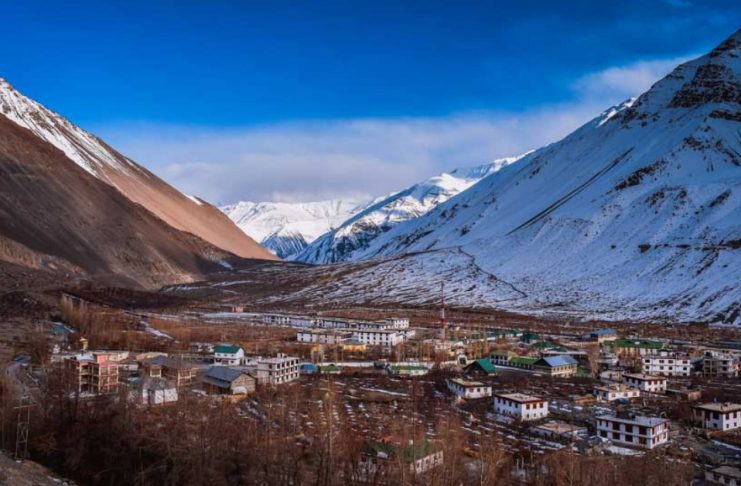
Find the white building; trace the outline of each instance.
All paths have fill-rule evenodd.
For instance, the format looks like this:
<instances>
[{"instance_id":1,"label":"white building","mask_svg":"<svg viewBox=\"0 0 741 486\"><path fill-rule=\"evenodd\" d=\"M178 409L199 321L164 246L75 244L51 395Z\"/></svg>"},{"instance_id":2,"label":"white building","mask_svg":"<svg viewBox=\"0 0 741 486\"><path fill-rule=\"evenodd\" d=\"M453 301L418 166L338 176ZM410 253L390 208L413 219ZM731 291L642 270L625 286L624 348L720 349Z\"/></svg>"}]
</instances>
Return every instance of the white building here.
<instances>
[{"instance_id":1,"label":"white building","mask_svg":"<svg viewBox=\"0 0 741 486\"><path fill-rule=\"evenodd\" d=\"M641 448L650 449L668 442L669 421L666 419L655 417L636 416L627 418L622 418L614 416L601 416L596 418L598 434L601 438L608 439L618 444L628 445Z\"/></svg>"},{"instance_id":2,"label":"white building","mask_svg":"<svg viewBox=\"0 0 741 486\"><path fill-rule=\"evenodd\" d=\"M548 402L541 398L518 393L510 393L508 394L495 394L494 399L494 408L496 413L513 417L523 421L529 421L541 419L548 415Z\"/></svg>"},{"instance_id":3,"label":"white building","mask_svg":"<svg viewBox=\"0 0 741 486\"><path fill-rule=\"evenodd\" d=\"M256 371L259 384L266 384L277 385L287 383L299 379L299 359L296 357L290 357L280 354L274 358L263 358L258 361Z\"/></svg>"},{"instance_id":4,"label":"white building","mask_svg":"<svg viewBox=\"0 0 741 486\"><path fill-rule=\"evenodd\" d=\"M214 347L213 358L214 364L228 366L235 366L240 365L244 357L244 350L240 347L230 344L220 344Z\"/></svg>"},{"instance_id":5,"label":"white building","mask_svg":"<svg viewBox=\"0 0 741 486\"><path fill-rule=\"evenodd\" d=\"M386 329L409 329L409 318L388 318L384 321Z\"/></svg>"},{"instance_id":6,"label":"white building","mask_svg":"<svg viewBox=\"0 0 741 486\"><path fill-rule=\"evenodd\" d=\"M147 376L142 379L140 391L141 404L152 406L176 402L178 399L178 391L174 384L162 378L152 378Z\"/></svg>"},{"instance_id":7,"label":"white building","mask_svg":"<svg viewBox=\"0 0 741 486\"><path fill-rule=\"evenodd\" d=\"M594 387L594 395L597 397L598 401L607 402L618 400L629 400L633 398L638 398L640 395L640 390L637 388L630 387L624 384L611 384L607 385L598 385Z\"/></svg>"},{"instance_id":8,"label":"white building","mask_svg":"<svg viewBox=\"0 0 741 486\"><path fill-rule=\"evenodd\" d=\"M723 431L735 429L741 427L741 404L739 404L724 402L726 403L708 403L696 405L693 410L693 414L695 419L703 428Z\"/></svg>"},{"instance_id":9,"label":"white building","mask_svg":"<svg viewBox=\"0 0 741 486\"><path fill-rule=\"evenodd\" d=\"M658 376L644 374L640 373L641 374L623 374L623 382L629 386L633 387L645 392L652 393L666 392L667 382L666 378Z\"/></svg>"},{"instance_id":10,"label":"white building","mask_svg":"<svg viewBox=\"0 0 741 486\"><path fill-rule=\"evenodd\" d=\"M669 376L690 376L692 368L691 362L689 356L676 353L663 351L653 354L644 355L641 360L642 364L642 370L643 374Z\"/></svg>"},{"instance_id":11,"label":"white building","mask_svg":"<svg viewBox=\"0 0 741 486\"><path fill-rule=\"evenodd\" d=\"M380 329L359 329L353 332L352 338L363 344L371 346L379 346L392 347L402 343L405 339L405 334L402 332L392 330Z\"/></svg>"},{"instance_id":12,"label":"white building","mask_svg":"<svg viewBox=\"0 0 741 486\"><path fill-rule=\"evenodd\" d=\"M301 330L297 332L297 341L301 343L311 343L333 345L338 344L342 344L344 340L350 338L352 334L350 331L326 330L315 330L307 329L305 330Z\"/></svg>"},{"instance_id":13,"label":"white building","mask_svg":"<svg viewBox=\"0 0 741 486\"><path fill-rule=\"evenodd\" d=\"M454 394L460 398L467 399L475 399L492 396L492 386L476 381L471 381L458 378L447 379L448 389Z\"/></svg>"}]
</instances>

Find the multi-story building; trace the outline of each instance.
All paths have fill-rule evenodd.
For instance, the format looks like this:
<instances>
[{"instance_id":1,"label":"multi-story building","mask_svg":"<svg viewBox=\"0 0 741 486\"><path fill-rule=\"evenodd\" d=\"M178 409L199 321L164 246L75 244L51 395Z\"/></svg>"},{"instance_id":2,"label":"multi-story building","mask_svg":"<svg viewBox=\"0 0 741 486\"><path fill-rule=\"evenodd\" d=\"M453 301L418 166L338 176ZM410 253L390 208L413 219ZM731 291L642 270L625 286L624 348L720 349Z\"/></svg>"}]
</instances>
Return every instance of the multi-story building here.
<instances>
[{"instance_id":1,"label":"multi-story building","mask_svg":"<svg viewBox=\"0 0 741 486\"><path fill-rule=\"evenodd\" d=\"M655 393L660 393L666 391L667 383L666 378L658 376L644 374L642 373L635 373L631 374L623 374L623 382L629 386L636 388L644 392Z\"/></svg>"},{"instance_id":2,"label":"multi-story building","mask_svg":"<svg viewBox=\"0 0 741 486\"><path fill-rule=\"evenodd\" d=\"M109 354L104 352L88 352L69 357L64 360L66 369L71 375L74 383L80 393L90 393L101 394L115 392L118 387L118 381L119 375L118 362L109 359Z\"/></svg>"},{"instance_id":3,"label":"multi-story building","mask_svg":"<svg viewBox=\"0 0 741 486\"><path fill-rule=\"evenodd\" d=\"M460 398L467 399L476 399L492 396L492 386L478 381L473 381L457 378L447 379L448 389L454 394Z\"/></svg>"},{"instance_id":4,"label":"multi-story building","mask_svg":"<svg viewBox=\"0 0 741 486\"><path fill-rule=\"evenodd\" d=\"M666 347L665 342L634 338L625 338L611 341L605 341L605 344L610 346L615 354L623 358L639 357L648 354L653 354L660 351Z\"/></svg>"},{"instance_id":5,"label":"multi-story building","mask_svg":"<svg viewBox=\"0 0 741 486\"><path fill-rule=\"evenodd\" d=\"M656 417L634 416L630 417L604 416L600 416L596 418L598 435L604 439L608 439L619 444L628 445L641 448L650 449L668 442L669 420Z\"/></svg>"},{"instance_id":6,"label":"multi-story building","mask_svg":"<svg viewBox=\"0 0 741 486\"><path fill-rule=\"evenodd\" d=\"M495 412L499 414L514 417L522 421L529 421L541 419L548 415L548 404L547 400L537 397L518 393L511 393L507 394L495 394L493 399Z\"/></svg>"},{"instance_id":7,"label":"multi-story building","mask_svg":"<svg viewBox=\"0 0 741 486\"><path fill-rule=\"evenodd\" d=\"M594 387L594 395L597 397L598 401L607 402L618 400L629 400L633 398L638 398L640 395L640 390L637 388L630 387L624 384L610 384L606 385L598 385Z\"/></svg>"},{"instance_id":8,"label":"multi-story building","mask_svg":"<svg viewBox=\"0 0 741 486\"><path fill-rule=\"evenodd\" d=\"M641 358L642 372L651 375L674 376L690 376L692 368L691 362L689 356L676 353L662 351L657 353L647 354Z\"/></svg>"},{"instance_id":9,"label":"multi-story building","mask_svg":"<svg viewBox=\"0 0 741 486\"><path fill-rule=\"evenodd\" d=\"M175 358L164 356L158 356L144 363L145 370L152 370L154 373L157 367L161 370L159 376L150 372L150 376L154 377L158 376L163 377L172 382L178 388L192 385L195 381L197 374L198 368L191 363L179 357Z\"/></svg>"},{"instance_id":10,"label":"multi-story building","mask_svg":"<svg viewBox=\"0 0 741 486\"><path fill-rule=\"evenodd\" d=\"M702 365L704 377L714 377L727 378L738 377L741 369L741 363L738 356L728 353L722 353L707 351L703 357Z\"/></svg>"},{"instance_id":11,"label":"multi-story building","mask_svg":"<svg viewBox=\"0 0 741 486\"><path fill-rule=\"evenodd\" d=\"M295 380L299 378L299 359L296 357L288 357L283 354L279 354L276 358L263 358L258 360L256 374L259 383L275 385L287 383Z\"/></svg>"},{"instance_id":12,"label":"multi-story building","mask_svg":"<svg viewBox=\"0 0 741 486\"><path fill-rule=\"evenodd\" d=\"M353 332L352 338L363 344L370 346L376 346L393 347L405 341L405 333L396 330L378 329L367 329L359 329Z\"/></svg>"},{"instance_id":13,"label":"multi-story building","mask_svg":"<svg viewBox=\"0 0 741 486\"><path fill-rule=\"evenodd\" d=\"M405 329L409 328L409 318L403 318L391 317L393 318L388 318L384 320L386 330L387 329Z\"/></svg>"},{"instance_id":14,"label":"multi-story building","mask_svg":"<svg viewBox=\"0 0 741 486\"><path fill-rule=\"evenodd\" d=\"M576 374L578 367L577 361L572 357L568 355L559 355L555 356L547 356L539 359L533 365L536 370L546 373L551 376L556 377L568 377Z\"/></svg>"},{"instance_id":15,"label":"multi-story building","mask_svg":"<svg viewBox=\"0 0 741 486\"><path fill-rule=\"evenodd\" d=\"M307 343L333 345L342 344L346 339L350 338L352 334L350 331L330 330L314 330L309 329L305 330L301 330L297 332L297 341L300 343Z\"/></svg>"},{"instance_id":16,"label":"multi-story building","mask_svg":"<svg viewBox=\"0 0 741 486\"><path fill-rule=\"evenodd\" d=\"M741 404L731 403L726 402L724 403L707 403L694 406L693 413L696 423L700 424L702 428L725 431L735 429L741 427Z\"/></svg>"}]
</instances>

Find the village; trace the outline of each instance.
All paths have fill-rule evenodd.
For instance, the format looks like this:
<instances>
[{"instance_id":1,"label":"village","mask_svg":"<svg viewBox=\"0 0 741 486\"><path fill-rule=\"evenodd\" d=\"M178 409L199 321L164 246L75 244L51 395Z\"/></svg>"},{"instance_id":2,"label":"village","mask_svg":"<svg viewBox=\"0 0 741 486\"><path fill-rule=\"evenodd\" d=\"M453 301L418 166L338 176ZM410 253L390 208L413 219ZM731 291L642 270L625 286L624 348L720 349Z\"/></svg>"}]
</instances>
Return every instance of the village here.
<instances>
[{"instance_id":1,"label":"village","mask_svg":"<svg viewBox=\"0 0 741 486\"><path fill-rule=\"evenodd\" d=\"M725 340L715 344L627 335L614 328L594 328L581 333L546 332L505 327L457 325L441 309L438 326L416 326L414 319L392 316L374 320L288 312L253 312L238 304L197 314L190 310L175 326L163 313L138 313L124 334L145 336L149 345L135 344L126 349L92 346L82 330L95 319L80 320L82 300L74 298L66 313L46 331L52 347L43 367L27 354L19 354L5 373L15 377L21 400L32 400L34 387L54 372L64 375L68 395L93 408L102 396L126 401L144 410L165 412L182 401L227 404L248 421L268 421L275 401L304 398L307 404L295 406L290 423L293 438L336 436L342 428L363 439L351 475L361 483L385 483L403 473L420 480L442 470L458 451L467 475L480 475L487 466L484 457L489 447L510 458L498 473L517 481L530 481L549 455L563 450L577 456L634 458L657 452L689 467L691 476L711 484L739 484L741 451L741 343ZM445 445L439 417L455 417L459 437L457 452ZM182 322L199 322L228 339L202 340L195 326L183 335ZM23 457L31 435L15 452ZM238 328L238 335L223 331Z\"/></svg>"}]
</instances>

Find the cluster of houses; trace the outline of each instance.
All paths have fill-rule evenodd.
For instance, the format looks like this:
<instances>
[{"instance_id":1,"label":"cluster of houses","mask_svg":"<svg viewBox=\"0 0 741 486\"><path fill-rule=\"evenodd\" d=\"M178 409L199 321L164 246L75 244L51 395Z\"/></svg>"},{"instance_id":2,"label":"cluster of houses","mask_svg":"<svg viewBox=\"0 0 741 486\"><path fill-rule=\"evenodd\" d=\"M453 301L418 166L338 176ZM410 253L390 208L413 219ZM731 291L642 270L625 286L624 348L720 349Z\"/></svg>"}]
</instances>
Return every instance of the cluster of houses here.
<instances>
[{"instance_id":1,"label":"cluster of houses","mask_svg":"<svg viewBox=\"0 0 741 486\"><path fill-rule=\"evenodd\" d=\"M127 351L113 351L107 350L93 351L83 350L79 352L54 354L53 360L61 363L79 394L84 395L94 395L116 393L125 382L136 400L148 405L156 405L177 401L179 391L185 387L200 386L206 393L216 395L243 395L253 392L257 385L282 385L299 379L299 359L282 354L272 357L247 357L241 347L230 344L220 344L209 348L211 352L199 361L157 352L147 353L131 353Z\"/></svg>"},{"instance_id":2,"label":"cluster of houses","mask_svg":"<svg viewBox=\"0 0 741 486\"><path fill-rule=\"evenodd\" d=\"M317 318L313 320L303 319L299 322L311 325L291 326L303 328L297 332L297 342L309 344L341 345L347 349L370 346L393 347L404 342L415 335L416 331L409 328L409 320L405 318L389 318L378 322L335 319L331 319L332 326L327 326L325 320Z\"/></svg>"},{"instance_id":3,"label":"cluster of houses","mask_svg":"<svg viewBox=\"0 0 741 486\"><path fill-rule=\"evenodd\" d=\"M696 349L691 356L687 351L671 350L661 341L636 338L619 338L613 329L591 331L583 340L599 345L599 382L593 388L594 400L605 405L595 406L593 420L597 436L617 445L646 449L652 449L668 442L670 421L662 416L650 416L627 412L623 406L642 396L653 397L673 395L690 402L698 401L702 393L698 390L668 385L671 379L681 383L683 378L701 374L711 378L731 378L739 376L739 356L731 352L706 351L698 354ZM550 345L533 332L509 337L518 340L520 344L493 351L488 358L476 360L464 368L464 377L447 379L447 389L459 400L489 399L496 414L523 422L539 422L529 430L539 435L550 437L573 437L577 434L586 434L585 428L553 420L545 422L549 415L549 401L542 397L514 391L498 392L484 379L472 379L472 377L491 376L496 373L495 367L537 373L557 378L567 378L579 374L595 376L586 367L586 353L575 353L568 347L556 344ZM694 423L701 428L713 431L726 431L741 428L741 403L697 403L693 408ZM603 360L606 355L614 356L614 360Z\"/></svg>"}]
</instances>

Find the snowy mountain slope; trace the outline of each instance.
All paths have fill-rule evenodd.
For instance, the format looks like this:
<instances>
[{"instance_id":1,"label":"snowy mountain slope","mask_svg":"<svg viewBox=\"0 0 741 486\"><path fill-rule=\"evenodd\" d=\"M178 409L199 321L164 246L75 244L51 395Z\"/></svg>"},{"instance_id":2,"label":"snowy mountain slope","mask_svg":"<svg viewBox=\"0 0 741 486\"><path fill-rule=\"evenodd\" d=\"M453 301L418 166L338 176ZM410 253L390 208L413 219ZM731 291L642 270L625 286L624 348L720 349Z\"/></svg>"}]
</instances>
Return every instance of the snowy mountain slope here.
<instances>
[{"instance_id":1,"label":"snowy mountain slope","mask_svg":"<svg viewBox=\"0 0 741 486\"><path fill-rule=\"evenodd\" d=\"M348 200L330 200L324 201L299 203L265 202L258 203L246 201L222 207L221 210L243 231L281 258L288 258L297 254L318 237L336 227L363 208L360 202Z\"/></svg>"},{"instance_id":2,"label":"snowy mountain slope","mask_svg":"<svg viewBox=\"0 0 741 486\"><path fill-rule=\"evenodd\" d=\"M467 189L484 177L514 162L519 157L511 157L495 160L494 162L464 169L459 169L438 175L385 198L381 198L360 211L335 229L324 234L302 251L294 260L310 263L330 263L351 260L371 245L374 239L401 223L418 217L457 194Z\"/></svg>"},{"instance_id":3,"label":"snowy mountain slope","mask_svg":"<svg viewBox=\"0 0 741 486\"><path fill-rule=\"evenodd\" d=\"M18 92L7 82L0 78L0 112L4 117L60 150L71 160L94 177L112 186L133 202L143 206L174 228L191 233L221 248L243 257L264 258L276 258L257 244L242 232L213 206L200 200L196 201L184 195L136 163L117 152L95 136L81 129L64 118Z\"/></svg>"},{"instance_id":4,"label":"snowy mountain slope","mask_svg":"<svg viewBox=\"0 0 741 486\"><path fill-rule=\"evenodd\" d=\"M561 141L538 150L505 167L422 216L397 226L350 255L357 260L414 252L460 251L472 257L480 268L523 291L524 297L499 303L503 307L516 310L569 313L612 318L702 320L741 323L741 175L741 33L737 32L709 54L680 66L637 99L608 110ZM445 260L439 263L440 273L447 271ZM433 282L418 282L423 287Z\"/></svg>"}]
</instances>

